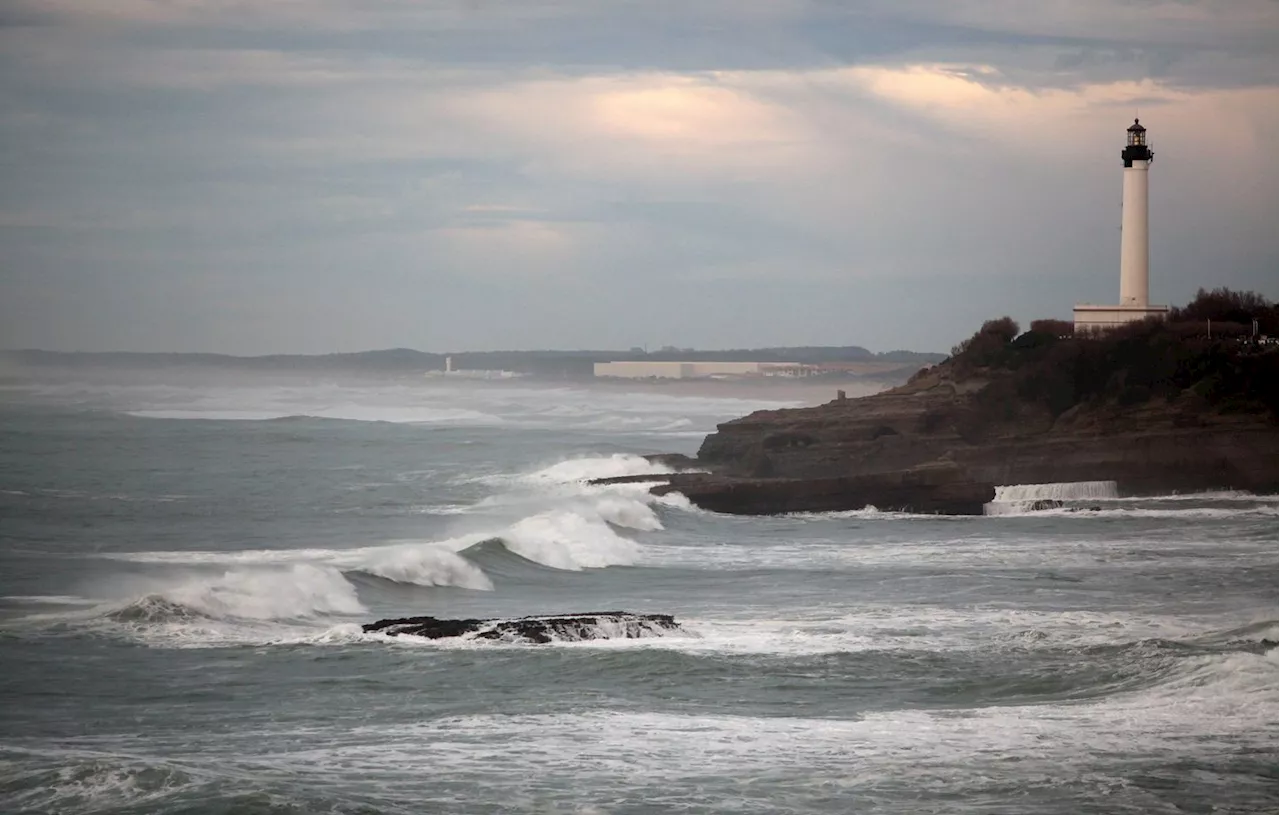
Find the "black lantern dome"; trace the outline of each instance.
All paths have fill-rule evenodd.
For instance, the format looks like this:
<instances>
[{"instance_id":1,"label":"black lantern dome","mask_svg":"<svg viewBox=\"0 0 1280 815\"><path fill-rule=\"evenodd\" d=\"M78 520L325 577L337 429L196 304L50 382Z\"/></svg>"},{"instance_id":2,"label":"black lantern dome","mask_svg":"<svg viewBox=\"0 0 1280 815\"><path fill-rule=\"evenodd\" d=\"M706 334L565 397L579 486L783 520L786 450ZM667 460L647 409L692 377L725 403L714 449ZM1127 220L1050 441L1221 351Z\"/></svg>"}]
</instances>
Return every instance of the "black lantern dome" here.
<instances>
[{"instance_id":1,"label":"black lantern dome","mask_svg":"<svg viewBox=\"0 0 1280 815\"><path fill-rule=\"evenodd\" d=\"M1133 124L1127 130L1127 146L1122 152L1122 158L1126 168L1132 167L1134 161L1143 161L1150 162L1154 155L1147 144L1146 129L1136 117Z\"/></svg>"}]
</instances>

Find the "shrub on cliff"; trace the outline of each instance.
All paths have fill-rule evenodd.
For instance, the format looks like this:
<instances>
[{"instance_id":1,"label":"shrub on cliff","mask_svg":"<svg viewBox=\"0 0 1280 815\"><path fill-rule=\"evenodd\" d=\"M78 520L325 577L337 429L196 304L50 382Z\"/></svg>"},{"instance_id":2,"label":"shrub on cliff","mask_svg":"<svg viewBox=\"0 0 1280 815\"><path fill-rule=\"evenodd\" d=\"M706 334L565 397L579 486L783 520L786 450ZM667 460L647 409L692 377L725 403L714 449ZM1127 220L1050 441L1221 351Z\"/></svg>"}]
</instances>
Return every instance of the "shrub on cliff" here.
<instances>
[{"instance_id":1,"label":"shrub on cliff","mask_svg":"<svg viewBox=\"0 0 1280 815\"><path fill-rule=\"evenodd\" d=\"M1038 320L1033 320L1030 325L1030 331L1035 333L1049 335L1059 338L1070 338L1074 333L1074 323L1070 321L1051 319L1042 319Z\"/></svg>"},{"instance_id":2,"label":"shrub on cliff","mask_svg":"<svg viewBox=\"0 0 1280 815\"><path fill-rule=\"evenodd\" d=\"M989 419L1010 419L1018 408L1040 406L1056 417L1078 404L1108 404L1127 408L1158 399L1172 400L1187 392L1197 395L1216 411L1276 414L1277 352L1244 342L1252 327L1238 321L1242 316L1264 322L1258 315L1274 314L1275 306L1256 294L1224 290L1201 294L1185 308L1172 310L1179 319L1139 321L1090 338L1067 338L1064 321L1034 321L1031 331L1017 336L1017 324L1008 317L987 322L975 335L955 347L950 365L961 375L980 369L1008 374L988 387L980 400ZM1198 315L1217 314L1210 337Z\"/></svg>"},{"instance_id":3,"label":"shrub on cliff","mask_svg":"<svg viewBox=\"0 0 1280 815\"><path fill-rule=\"evenodd\" d=\"M976 333L951 349L952 358L967 367L980 367L998 364L1007 357L1006 351L1009 343L1019 335L1019 325L1011 318L1007 316L998 319L986 321Z\"/></svg>"},{"instance_id":4,"label":"shrub on cliff","mask_svg":"<svg viewBox=\"0 0 1280 815\"><path fill-rule=\"evenodd\" d=\"M1234 324L1243 329L1242 333L1252 333L1252 321L1258 321L1258 333L1274 337L1278 334L1277 322L1278 318L1277 305L1256 292L1238 292L1223 287L1211 290L1199 289L1194 300L1184 307L1171 309L1167 319L1172 323L1195 322L1203 325L1208 321L1214 324L1212 328L1214 333L1230 331L1226 324Z\"/></svg>"}]
</instances>

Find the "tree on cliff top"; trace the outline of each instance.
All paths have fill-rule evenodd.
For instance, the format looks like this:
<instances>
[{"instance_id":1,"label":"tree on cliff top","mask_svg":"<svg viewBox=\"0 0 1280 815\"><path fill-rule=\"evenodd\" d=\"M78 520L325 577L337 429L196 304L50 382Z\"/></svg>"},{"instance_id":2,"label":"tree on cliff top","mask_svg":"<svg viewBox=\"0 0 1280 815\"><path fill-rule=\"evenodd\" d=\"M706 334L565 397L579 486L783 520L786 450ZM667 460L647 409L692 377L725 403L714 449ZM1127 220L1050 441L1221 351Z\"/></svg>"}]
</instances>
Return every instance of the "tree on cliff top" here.
<instances>
[{"instance_id":1,"label":"tree on cliff top","mask_svg":"<svg viewBox=\"0 0 1280 815\"><path fill-rule=\"evenodd\" d=\"M1007 317L986 322L975 335L956 346L947 364L957 376L980 372L992 381L978 396L989 414L1010 417L1022 408L1039 405L1055 417L1077 405L1087 403L1127 407L1158 399L1173 400L1190 393L1215 411L1276 415L1277 354L1274 348L1259 346L1230 335L1232 326L1243 333L1249 320L1258 319L1260 333L1275 335L1276 306L1258 294L1219 290L1201 293L1186 307L1172 310L1169 321L1151 320L1136 322L1091 338L1073 338L1059 321L1036 321L1029 332L1018 336L1016 323ZM1204 329L1204 319L1215 320L1212 337Z\"/></svg>"},{"instance_id":2,"label":"tree on cliff top","mask_svg":"<svg viewBox=\"0 0 1280 815\"><path fill-rule=\"evenodd\" d=\"M1019 335L1019 324L1007 315L998 319L986 321L975 334L952 348L951 353L953 358L964 358L978 364L983 360L998 352Z\"/></svg>"},{"instance_id":3,"label":"tree on cliff top","mask_svg":"<svg viewBox=\"0 0 1280 815\"><path fill-rule=\"evenodd\" d=\"M1171 309L1167 318L1171 323L1186 322L1203 323L1207 321L1238 324L1250 328L1253 321L1258 321L1258 332L1270 336L1277 336L1277 304L1270 302L1263 296L1255 292L1238 292L1223 287L1211 290L1199 289L1194 300L1184 307Z\"/></svg>"}]
</instances>

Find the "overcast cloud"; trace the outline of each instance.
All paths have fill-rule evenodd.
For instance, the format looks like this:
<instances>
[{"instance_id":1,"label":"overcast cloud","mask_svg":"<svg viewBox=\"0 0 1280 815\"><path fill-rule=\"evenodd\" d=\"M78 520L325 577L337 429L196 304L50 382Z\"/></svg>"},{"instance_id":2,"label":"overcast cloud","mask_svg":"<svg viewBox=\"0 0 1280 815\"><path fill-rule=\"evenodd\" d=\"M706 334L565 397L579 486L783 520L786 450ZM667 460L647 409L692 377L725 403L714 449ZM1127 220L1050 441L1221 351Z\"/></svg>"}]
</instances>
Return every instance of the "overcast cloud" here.
<instances>
[{"instance_id":1,"label":"overcast cloud","mask_svg":"<svg viewBox=\"0 0 1280 815\"><path fill-rule=\"evenodd\" d=\"M952 0L470 1L0 0L0 348L313 353L404 346L427 350L858 344L875 349L945 350L991 315L1068 317L1074 302L1114 302L1118 294L1121 159L1125 126L1140 115L1157 153L1151 176L1152 299L1181 304L1200 286L1233 286L1277 296L1277 20L1274 0Z\"/></svg>"}]
</instances>

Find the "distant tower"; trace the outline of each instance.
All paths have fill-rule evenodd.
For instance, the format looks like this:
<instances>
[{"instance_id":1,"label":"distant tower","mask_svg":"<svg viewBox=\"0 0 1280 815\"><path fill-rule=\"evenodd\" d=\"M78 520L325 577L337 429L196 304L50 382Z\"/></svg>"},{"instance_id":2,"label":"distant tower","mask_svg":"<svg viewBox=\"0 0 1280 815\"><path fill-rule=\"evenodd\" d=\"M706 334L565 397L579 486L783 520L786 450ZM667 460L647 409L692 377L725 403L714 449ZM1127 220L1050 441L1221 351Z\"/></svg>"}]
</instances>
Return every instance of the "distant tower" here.
<instances>
[{"instance_id":1,"label":"distant tower","mask_svg":"<svg viewBox=\"0 0 1280 815\"><path fill-rule=\"evenodd\" d=\"M1121 247L1120 304L1126 306L1148 307L1149 274L1148 201L1148 170L1154 156L1147 143L1146 130L1135 117L1134 123L1127 129L1127 143L1121 155L1124 163Z\"/></svg>"},{"instance_id":2,"label":"distant tower","mask_svg":"<svg viewBox=\"0 0 1280 815\"><path fill-rule=\"evenodd\" d=\"M1121 154L1124 163L1121 236L1120 301L1117 305L1077 304L1073 310L1075 333L1088 335L1110 330L1132 322L1153 318L1165 319L1169 307L1149 304L1148 171L1154 155L1148 144L1146 128L1136 118L1127 131L1127 144Z\"/></svg>"}]
</instances>

